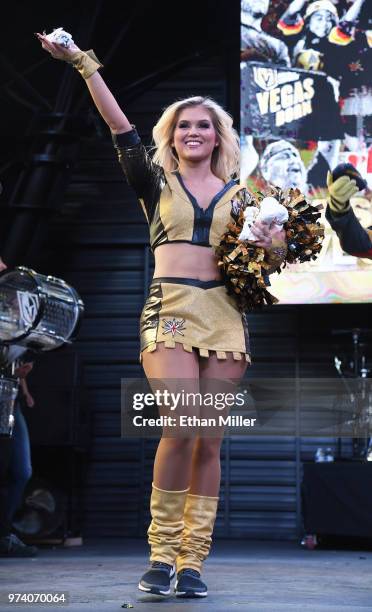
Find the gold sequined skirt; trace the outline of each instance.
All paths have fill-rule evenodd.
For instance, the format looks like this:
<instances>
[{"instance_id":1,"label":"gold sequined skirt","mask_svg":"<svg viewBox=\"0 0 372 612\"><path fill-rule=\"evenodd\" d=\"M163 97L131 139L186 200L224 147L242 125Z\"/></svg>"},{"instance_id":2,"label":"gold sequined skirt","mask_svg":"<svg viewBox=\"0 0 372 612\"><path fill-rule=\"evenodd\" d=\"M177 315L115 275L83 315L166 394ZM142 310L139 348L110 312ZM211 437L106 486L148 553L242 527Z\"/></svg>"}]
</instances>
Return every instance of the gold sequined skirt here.
<instances>
[{"instance_id":1,"label":"gold sequined skirt","mask_svg":"<svg viewBox=\"0 0 372 612\"><path fill-rule=\"evenodd\" d=\"M232 353L235 360L244 359L250 363L249 338L246 317L240 313L233 297L228 295L223 281L202 281L195 279L171 277L158 277L152 281L147 299L141 315L140 324L141 351L155 351L159 343L163 343L166 348L175 348L176 343L182 344L185 351L191 352L196 348L201 357L208 357L210 351L215 351L218 359L227 359L227 353Z\"/></svg>"}]
</instances>

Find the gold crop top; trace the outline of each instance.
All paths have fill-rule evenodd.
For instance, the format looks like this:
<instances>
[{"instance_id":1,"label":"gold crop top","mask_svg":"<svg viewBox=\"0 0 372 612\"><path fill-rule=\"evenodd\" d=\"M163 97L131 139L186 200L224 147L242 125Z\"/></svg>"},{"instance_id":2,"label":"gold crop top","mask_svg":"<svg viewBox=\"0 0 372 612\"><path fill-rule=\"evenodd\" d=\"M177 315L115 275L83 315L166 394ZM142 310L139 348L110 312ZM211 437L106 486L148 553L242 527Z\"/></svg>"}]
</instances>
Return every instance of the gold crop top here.
<instances>
[{"instance_id":1,"label":"gold crop top","mask_svg":"<svg viewBox=\"0 0 372 612\"><path fill-rule=\"evenodd\" d=\"M230 214L233 206L242 206L241 198L246 194L246 189L232 180L225 185L220 192L215 195L207 209L201 208L194 197L187 189L183 182L182 177L176 172L166 172L159 166L153 163L146 151L135 129L125 133L113 135L113 142L118 154L118 158L128 182L132 187L140 201L149 225L150 233L150 244L153 252L158 245L171 242L184 242L204 246L218 246L228 223L232 220Z\"/></svg>"}]
</instances>

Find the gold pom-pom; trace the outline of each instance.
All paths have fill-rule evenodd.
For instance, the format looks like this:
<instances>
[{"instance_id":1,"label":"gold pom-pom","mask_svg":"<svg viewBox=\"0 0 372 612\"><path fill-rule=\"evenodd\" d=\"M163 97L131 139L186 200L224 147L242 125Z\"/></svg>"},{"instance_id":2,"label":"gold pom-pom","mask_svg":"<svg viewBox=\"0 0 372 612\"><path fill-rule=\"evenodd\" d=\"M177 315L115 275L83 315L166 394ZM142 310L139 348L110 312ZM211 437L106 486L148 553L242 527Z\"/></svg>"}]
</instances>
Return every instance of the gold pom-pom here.
<instances>
[{"instance_id":1,"label":"gold pom-pom","mask_svg":"<svg viewBox=\"0 0 372 612\"><path fill-rule=\"evenodd\" d=\"M245 219L244 212L247 206L255 206L259 208L262 200L268 196L276 198L278 202L286 207L288 211L288 220L284 225L288 248L284 259L281 259L276 271L278 272L289 263L305 262L316 258L321 249L324 236L324 227L318 220L321 214L322 205L314 206L308 202L303 194L297 189L282 189L271 186L266 194L259 192L254 194L247 191L240 196L240 206L231 213L234 222L228 224L227 230L221 239L220 245L216 249L218 264L228 291L235 296L239 309L243 312L254 310L263 306L277 303L278 299L266 289L269 284L267 271L272 267L265 259L266 254L264 249L246 241L241 241L238 237L242 231Z\"/></svg>"}]
</instances>

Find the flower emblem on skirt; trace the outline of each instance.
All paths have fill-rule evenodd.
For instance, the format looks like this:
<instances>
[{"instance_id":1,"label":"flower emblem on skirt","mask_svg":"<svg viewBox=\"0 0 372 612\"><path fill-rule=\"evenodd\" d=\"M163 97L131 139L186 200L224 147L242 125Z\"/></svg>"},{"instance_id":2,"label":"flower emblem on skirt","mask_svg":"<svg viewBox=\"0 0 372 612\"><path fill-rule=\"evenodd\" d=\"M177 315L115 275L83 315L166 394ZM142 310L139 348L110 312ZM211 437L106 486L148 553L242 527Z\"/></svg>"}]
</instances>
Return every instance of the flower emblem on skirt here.
<instances>
[{"instance_id":1,"label":"flower emblem on skirt","mask_svg":"<svg viewBox=\"0 0 372 612\"><path fill-rule=\"evenodd\" d=\"M169 333L173 334L172 335L173 338L177 333L183 336L185 335L182 333L185 329L184 325L185 321L184 319L176 319L174 318L169 320L163 319L163 333L164 335Z\"/></svg>"}]
</instances>

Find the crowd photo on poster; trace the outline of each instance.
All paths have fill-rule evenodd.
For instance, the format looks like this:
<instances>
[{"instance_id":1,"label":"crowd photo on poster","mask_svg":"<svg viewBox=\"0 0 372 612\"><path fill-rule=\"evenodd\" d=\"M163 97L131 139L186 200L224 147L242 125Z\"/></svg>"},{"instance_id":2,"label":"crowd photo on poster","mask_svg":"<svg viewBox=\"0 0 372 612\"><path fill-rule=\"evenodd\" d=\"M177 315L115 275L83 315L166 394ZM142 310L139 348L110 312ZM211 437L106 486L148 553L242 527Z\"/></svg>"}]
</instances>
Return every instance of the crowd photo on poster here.
<instances>
[{"instance_id":1,"label":"crowd photo on poster","mask_svg":"<svg viewBox=\"0 0 372 612\"><path fill-rule=\"evenodd\" d=\"M368 188L353 202L354 211L364 227L372 225L372 209L370 193L372 187L372 4L367 0L270 0L241 0L241 180L254 190L263 191L270 183L283 188L295 187L311 199L325 198L327 187L327 173L341 163L352 163L367 181ZM352 292L351 301L369 299L370 283L366 276L360 279L360 293L355 294L355 278L348 277L348 273L364 270L370 274L371 262L344 256L328 228L322 257L314 266L308 265L309 294L317 301L328 301L327 295L348 302L350 286ZM280 282L286 284L281 300L292 301L295 289L286 272ZM328 273L337 271L348 272L344 278L333 281ZM325 272L325 276L311 279L309 271ZM342 283L335 287L330 287L329 282Z\"/></svg>"}]
</instances>

